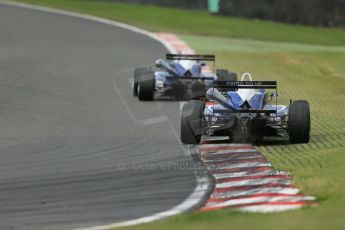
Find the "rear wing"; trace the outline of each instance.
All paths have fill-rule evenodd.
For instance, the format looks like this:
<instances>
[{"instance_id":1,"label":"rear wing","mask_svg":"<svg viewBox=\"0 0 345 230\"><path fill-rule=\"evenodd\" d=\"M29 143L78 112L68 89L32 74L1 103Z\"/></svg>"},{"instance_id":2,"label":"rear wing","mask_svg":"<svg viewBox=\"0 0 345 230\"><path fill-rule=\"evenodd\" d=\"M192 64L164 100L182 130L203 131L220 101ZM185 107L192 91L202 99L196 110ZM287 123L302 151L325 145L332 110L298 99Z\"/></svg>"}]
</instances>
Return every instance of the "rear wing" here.
<instances>
[{"instance_id":1,"label":"rear wing","mask_svg":"<svg viewBox=\"0 0 345 230\"><path fill-rule=\"evenodd\" d=\"M277 90L277 82L275 81L213 81L213 88L215 88L221 92L234 91L238 89L274 89L276 94L274 95L278 95ZM264 113L268 114L273 113L277 113L277 96L275 100L276 109L275 110L269 109L271 110L244 110L246 109L240 110L233 110L229 107L228 109L222 110L223 109L218 110L214 110L214 113L228 114L231 113ZM223 107L228 107L225 103Z\"/></svg>"},{"instance_id":2,"label":"rear wing","mask_svg":"<svg viewBox=\"0 0 345 230\"><path fill-rule=\"evenodd\" d=\"M178 54L166 54L166 60L182 60L199 61L208 61L215 62L215 55L196 55Z\"/></svg>"},{"instance_id":3,"label":"rear wing","mask_svg":"<svg viewBox=\"0 0 345 230\"><path fill-rule=\"evenodd\" d=\"M273 89L277 90L277 82L275 81L214 81L213 84L213 88L216 88L221 90L222 91L227 90L246 89Z\"/></svg>"}]
</instances>

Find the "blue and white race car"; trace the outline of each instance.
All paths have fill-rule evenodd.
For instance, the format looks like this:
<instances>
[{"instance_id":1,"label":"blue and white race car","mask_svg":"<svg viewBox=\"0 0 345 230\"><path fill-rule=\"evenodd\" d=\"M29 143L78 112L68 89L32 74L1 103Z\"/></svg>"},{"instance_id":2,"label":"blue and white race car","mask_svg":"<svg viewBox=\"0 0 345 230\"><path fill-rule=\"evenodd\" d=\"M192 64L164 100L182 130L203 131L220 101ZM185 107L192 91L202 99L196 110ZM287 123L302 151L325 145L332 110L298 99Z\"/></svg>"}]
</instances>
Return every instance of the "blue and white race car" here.
<instances>
[{"instance_id":1,"label":"blue and white race car","mask_svg":"<svg viewBox=\"0 0 345 230\"><path fill-rule=\"evenodd\" d=\"M215 65L215 55L194 55L172 54L166 54L166 60L158 59L156 62L156 71L149 68L137 68L134 73L133 94L134 96L138 96L139 100L144 101L154 100L155 96L157 98L167 96L177 100L186 100L204 97L207 89L211 87L213 81L217 79L219 80L236 81L237 77L236 74L224 69L217 70L216 75L210 71L203 71L203 69L212 69L205 62L213 62L213 70Z\"/></svg>"},{"instance_id":2,"label":"blue and white race car","mask_svg":"<svg viewBox=\"0 0 345 230\"><path fill-rule=\"evenodd\" d=\"M290 105L286 106L277 104L277 83L274 81L252 81L252 77L249 73L245 73L242 77L241 81L214 81L212 88L208 89L206 96L209 101L192 100L183 106L181 118L181 141L186 144L199 144L202 135L228 136L232 142L249 142L253 143L260 142L266 136L289 136L290 142L295 143L305 143L309 142L311 125L309 103L304 100L290 100ZM275 92L268 93L265 89L273 89ZM275 96L275 103L270 103Z\"/></svg>"}]
</instances>

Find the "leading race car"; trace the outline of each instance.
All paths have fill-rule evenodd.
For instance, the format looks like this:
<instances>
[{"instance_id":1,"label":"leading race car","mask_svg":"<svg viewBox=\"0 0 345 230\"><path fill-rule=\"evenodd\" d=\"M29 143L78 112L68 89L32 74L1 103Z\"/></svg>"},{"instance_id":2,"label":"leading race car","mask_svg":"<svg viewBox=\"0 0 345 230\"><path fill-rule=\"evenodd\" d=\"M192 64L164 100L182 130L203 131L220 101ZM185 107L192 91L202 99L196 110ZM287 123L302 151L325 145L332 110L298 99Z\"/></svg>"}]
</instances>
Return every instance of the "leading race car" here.
<instances>
[{"instance_id":1,"label":"leading race car","mask_svg":"<svg viewBox=\"0 0 345 230\"><path fill-rule=\"evenodd\" d=\"M287 106L277 104L277 83L274 81L253 81L250 73L245 73L242 77L241 81L214 81L212 88L208 89L207 94L208 102L192 100L184 105L182 109L181 122L181 141L186 144L199 144L202 135L229 136L230 140L234 142L260 142L264 136L289 136L290 142L295 143L305 143L309 142L311 125L310 120L310 111L308 102L304 100L290 100L290 104ZM267 93L266 89L273 89L273 92ZM275 103L268 103L275 97Z\"/></svg>"},{"instance_id":2,"label":"leading race car","mask_svg":"<svg viewBox=\"0 0 345 230\"><path fill-rule=\"evenodd\" d=\"M156 94L160 97L168 96L178 100L188 100L205 96L206 90L212 86L212 80L232 81L236 81L237 77L236 74L223 69L217 70L215 74L209 71L202 71L207 68L212 69L206 62L213 62L213 69L215 69L215 55L194 55L172 54L166 54L166 60L158 59L156 62L156 71L149 68L136 68L134 74L134 80L132 92L134 96L138 96L139 100L144 101L154 100L154 95Z\"/></svg>"}]
</instances>

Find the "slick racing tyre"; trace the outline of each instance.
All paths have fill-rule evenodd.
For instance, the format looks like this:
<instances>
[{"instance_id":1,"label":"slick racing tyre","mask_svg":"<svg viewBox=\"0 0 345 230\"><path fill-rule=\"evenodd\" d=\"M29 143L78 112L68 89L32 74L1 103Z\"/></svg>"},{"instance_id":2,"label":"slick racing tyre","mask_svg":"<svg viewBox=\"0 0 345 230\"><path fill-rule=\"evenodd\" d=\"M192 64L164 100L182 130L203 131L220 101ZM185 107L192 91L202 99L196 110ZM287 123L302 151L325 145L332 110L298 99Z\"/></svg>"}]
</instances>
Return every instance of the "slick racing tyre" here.
<instances>
[{"instance_id":1,"label":"slick racing tyre","mask_svg":"<svg viewBox=\"0 0 345 230\"><path fill-rule=\"evenodd\" d=\"M146 68L136 68L134 71L134 81L132 87L132 92L133 96L138 96L138 82L140 81L140 77L148 73L150 71Z\"/></svg>"},{"instance_id":2,"label":"slick racing tyre","mask_svg":"<svg viewBox=\"0 0 345 230\"><path fill-rule=\"evenodd\" d=\"M193 100L188 103L184 105L182 109L181 122L181 142L185 144L199 144L201 139L202 131L202 116L204 107L202 101L197 101Z\"/></svg>"},{"instance_id":3,"label":"slick racing tyre","mask_svg":"<svg viewBox=\"0 0 345 230\"><path fill-rule=\"evenodd\" d=\"M307 101L303 100L295 100L297 101L293 101L289 108L288 135L289 133L290 142L293 143L308 143L310 139L310 131L311 127L310 116L310 111L309 104Z\"/></svg>"},{"instance_id":4,"label":"slick racing tyre","mask_svg":"<svg viewBox=\"0 0 345 230\"><path fill-rule=\"evenodd\" d=\"M137 87L137 94L140 101L152 101L154 97L155 77L154 72L152 72L146 69L140 76Z\"/></svg>"}]
</instances>

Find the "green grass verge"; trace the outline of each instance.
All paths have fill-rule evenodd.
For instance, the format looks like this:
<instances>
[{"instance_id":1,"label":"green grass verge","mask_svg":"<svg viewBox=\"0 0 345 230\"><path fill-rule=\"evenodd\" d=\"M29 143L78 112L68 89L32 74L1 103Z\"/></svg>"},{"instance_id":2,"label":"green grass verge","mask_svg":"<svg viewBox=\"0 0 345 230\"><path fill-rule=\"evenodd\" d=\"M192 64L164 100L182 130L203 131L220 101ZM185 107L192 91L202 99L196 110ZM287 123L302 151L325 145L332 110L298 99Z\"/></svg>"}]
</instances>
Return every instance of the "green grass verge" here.
<instances>
[{"instance_id":1,"label":"green grass verge","mask_svg":"<svg viewBox=\"0 0 345 230\"><path fill-rule=\"evenodd\" d=\"M199 52L204 53L215 53L218 61L217 66L221 68L227 68L239 73L250 71L257 80L277 80L280 94L280 103L288 103L289 99L307 99L311 104L312 127L311 140L309 144L287 145L280 144L259 146L259 148L269 159L276 169L288 171L294 176L296 186L307 194L316 196L320 205L316 207L305 208L301 210L270 214L254 214L242 213L230 210L225 210L207 213L186 214L155 223L131 227L130 230L166 229L206 230L213 229L221 230L252 229L260 230L273 229L290 230L301 229L312 230L335 229L344 229L345 223L343 216L345 209L345 163L345 125L343 121L345 112L345 67L343 60L345 60L345 53L342 47L324 47L320 46L279 43L193 36L180 36Z\"/></svg>"},{"instance_id":2,"label":"green grass verge","mask_svg":"<svg viewBox=\"0 0 345 230\"><path fill-rule=\"evenodd\" d=\"M297 26L266 21L241 19L228 17L212 16L207 11L200 11L173 9L161 7L132 5L93 0L18 0L16 1L48 6L80 12L120 21L135 25L153 31L166 31L185 34L211 36L270 41L275 41L299 43L312 44L335 45L345 45L345 31L342 29L334 29L318 28L303 26Z\"/></svg>"},{"instance_id":3,"label":"green grass verge","mask_svg":"<svg viewBox=\"0 0 345 230\"><path fill-rule=\"evenodd\" d=\"M227 68L240 73L250 71L257 80L277 80L280 94L280 103L288 103L289 99L308 99L311 105L312 127L311 140L309 144L287 145L280 144L259 146L259 148L269 159L276 169L288 171L294 176L296 186L307 194L317 196L319 204L317 207L306 208L296 211L271 214L247 214L229 210L183 215L156 223L128 228L132 230L161 229L190 229L194 230L219 229L223 230L242 229L254 229L258 230L273 229L293 230L298 229L318 230L329 229L344 229L345 223L343 216L345 209L345 163L345 125L343 121L345 110L345 66L343 62L345 55L341 48L331 48L316 46L296 45L267 42L263 42L193 36L180 36L201 53L215 52L218 62L218 67Z\"/></svg>"},{"instance_id":4,"label":"green grass verge","mask_svg":"<svg viewBox=\"0 0 345 230\"><path fill-rule=\"evenodd\" d=\"M311 106L312 124L311 142L307 144L291 145L265 145L258 148L271 160L277 169L289 171L295 176L296 185L309 195L317 196L320 206L282 213L266 214L250 214L227 210L205 213L198 213L181 215L159 222L126 228L139 230L154 229L185 229L192 230L227 229L255 229L259 230L274 229L290 230L301 229L312 230L335 229L344 229L345 223L343 216L345 209L345 153L345 124L343 120L345 112L345 72L344 31L333 29L321 29L272 23L268 22L254 21L209 16L206 12L188 11L154 7L146 7L81 0L24 0L28 2L40 4L86 13L130 23L154 31L167 31L180 33L182 38L200 53L216 53L218 67L227 68L240 73L250 71L256 79L278 80L281 103L287 103L290 98L309 100Z\"/></svg>"}]
</instances>

